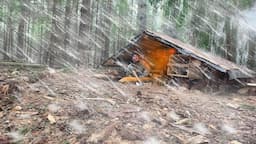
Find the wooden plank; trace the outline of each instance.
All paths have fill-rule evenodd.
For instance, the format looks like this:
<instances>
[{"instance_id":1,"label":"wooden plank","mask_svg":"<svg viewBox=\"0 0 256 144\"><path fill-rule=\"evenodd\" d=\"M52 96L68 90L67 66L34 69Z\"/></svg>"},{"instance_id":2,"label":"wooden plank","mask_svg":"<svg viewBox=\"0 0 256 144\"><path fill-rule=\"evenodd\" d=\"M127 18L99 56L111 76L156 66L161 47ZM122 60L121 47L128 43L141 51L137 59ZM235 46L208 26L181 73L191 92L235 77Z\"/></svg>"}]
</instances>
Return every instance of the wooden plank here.
<instances>
[{"instance_id":1,"label":"wooden plank","mask_svg":"<svg viewBox=\"0 0 256 144\"><path fill-rule=\"evenodd\" d=\"M166 74L169 76L179 77L188 78L188 75L184 75L176 74Z\"/></svg>"},{"instance_id":2,"label":"wooden plank","mask_svg":"<svg viewBox=\"0 0 256 144\"><path fill-rule=\"evenodd\" d=\"M198 68L201 73L208 79L211 80L211 78L201 67L197 66L196 68Z\"/></svg>"},{"instance_id":3,"label":"wooden plank","mask_svg":"<svg viewBox=\"0 0 256 144\"><path fill-rule=\"evenodd\" d=\"M180 64L176 63L174 64L168 64L168 66L173 67L177 67L188 68L189 66L189 64Z\"/></svg>"}]
</instances>

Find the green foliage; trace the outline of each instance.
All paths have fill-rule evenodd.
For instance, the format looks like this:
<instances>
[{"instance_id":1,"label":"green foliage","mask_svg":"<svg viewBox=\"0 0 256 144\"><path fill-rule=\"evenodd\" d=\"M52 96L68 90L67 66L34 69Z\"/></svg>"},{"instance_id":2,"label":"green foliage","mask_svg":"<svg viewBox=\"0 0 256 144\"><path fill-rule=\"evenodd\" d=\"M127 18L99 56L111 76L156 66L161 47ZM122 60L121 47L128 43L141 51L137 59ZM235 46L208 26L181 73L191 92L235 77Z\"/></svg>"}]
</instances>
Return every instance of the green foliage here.
<instances>
[{"instance_id":1,"label":"green foliage","mask_svg":"<svg viewBox=\"0 0 256 144\"><path fill-rule=\"evenodd\" d=\"M200 48L209 49L210 42L210 38L211 38L209 34L210 33L208 33L204 31L200 31L198 34L198 44Z\"/></svg>"},{"instance_id":2,"label":"green foliage","mask_svg":"<svg viewBox=\"0 0 256 144\"><path fill-rule=\"evenodd\" d=\"M176 24L177 27L181 27L185 24L186 20L186 16L187 16L189 10L189 6L188 1L185 0L182 4L183 4L181 11L179 13Z\"/></svg>"},{"instance_id":3,"label":"green foliage","mask_svg":"<svg viewBox=\"0 0 256 144\"><path fill-rule=\"evenodd\" d=\"M242 103L241 108L244 109L252 111L256 111L256 106L247 104L243 104Z\"/></svg>"},{"instance_id":4,"label":"green foliage","mask_svg":"<svg viewBox=\"0 0 256 144\"><path fill-rule=\"evenodd\" d=\"M158 4L162 2L162 0L149 0L149 4L155 8L158 8Z\"/></svg>"},{"instance_id":5,"label":"green foliage","mask_svg":"<svg viewBox=\"0 0 256 144\"><path fill-rule=\"evenodd\" d=\"M162 7L164 15L164 16L169 17L171 14L171 12L174 7L175 1L173 0L165 0Z\"/></svg>"},{"instance_id":6,"label":"green foliage","mask_svg":"<svg viewBox=\"0 0 256 144\"><path fill-rule=\"evenodd\" d=\"M65 144L69 144L71 143L67 140L65 140L61 143Z\"/></svg>"},{"instance_id":7,"label":"green foliage","mask_svg":"<svg viewBox=\"0 0 256 144\"><path fill-rule=\"evenodd\" d=\"M14 15L20 13L21 9L22 2L20 1L15 0L11 0L8 2L9 4L10 13L11 11L13 16Z\"/></svg>"},{"instance_id":8,"label":"green foliage","mask_svg":"<svg viewBox=\"0 0 256 144\"><path fill-rule=\"evenodd\" d=\"M30 132L31 128L29 126L25 126L21 128L20 127L19 132L20 134L25 135Z\"/></svg>"},{"instance_id":9,"label":"green foliage","mask_svg":"<svg viewBox=\"0 0 256 144\"><path fill-rule=\"evenodd\" d=\"M119 14L122 15L127 15L128 13L129 8L128 1L126 0L118 0L115 7L115 10L118 11Z\"/></svg>"},{"instance_id":10,"label":"green foliage","mask_svg":"<svg viewBox=\"0 0 256 144\"><path fill-rule=\"evenodd\" d=\"M43 35L49 31L51 29L49 29L51 26L51 21L49 17L39 17L33 21L32 24L32 30L31 28L32 37L35 39L39 39L41 34Z\"/></svg>"},{"instance_id":11,"label":"green foliage","mask_svg":"<svg viewBox=\"0 0 256 144\"><path fill-rule=\"evenodd\" d=\"M228 23L224 20L231 15L236 15L239 10L244 10L252 7L256 0L173 0L148 0L147 15L147 28L151 30L162 31L166 29L168 31L175 31L177 38L183 40L193 40L193 43L199 44L197 46L205 49L209 49L209 47L216 47L216 49L221 49L218 47L225 47L225 42L224 38L228 32L228 28L224 27L224 28L221 27L222 23ZM21 25L23 24L25 28L24 33L26 33L24 40L24 45L26 48L26 53L29 53L29 46L36 47L41 43L46 44L50 42L50 32L55 30L52 26L52 5L53 0L2 0L0 11L0 26L1 31L13 31L13 42L17 42L17 33ZM101 38L102 34L101 31L106 33L109 35L111 48L115 50L109 50L114 51L125 45L129 39L137 33L138 25L136 25L138 18L138 10L136 10L138 1L134 0L114 0L110 1L98 0L92 0L92 14L89 15L92 19L91 30L94 35L90 38L95 39L96 46L104 45L104 39ZM79 30L81 0L71 0L71 22L69 28L72 43L78 36L76 35ZM65 7L67 3L67 0L56 0L57 4L58 26L61 30L60 35L64 34L66 30L62 30L65 26ZM23 2L28 2L24 18L25 18L25 25L21 19ZM109 29L105 30L105 25L106 17L111 15L110 19L111 23ZM106 14L106 4L111 4L111 14ZM7 23L11 25L13 29L8 29ZM215 35L215 31L219 32L220 36ZM231 30L230 35L236 35ZM235 47L236 43L231 45ZM44 53L44 48L41 53ZM96 52L102 50L95 50ZM32 10L38 10L35 12ZM191 33L193 33L193 39ZM235 40L231 41L235 43Z\"/></svg>"},{"instance_id":12,"label":"green foliage","mask_svg":"<svg viewBox=\"0 0 256 144\"><path fill-rule=\"evenodd\" d=\"M241 9L244 9L252 7L255 2L255 0L232 0L231 2L235 5Z\"/></svg>"}]
</instances>

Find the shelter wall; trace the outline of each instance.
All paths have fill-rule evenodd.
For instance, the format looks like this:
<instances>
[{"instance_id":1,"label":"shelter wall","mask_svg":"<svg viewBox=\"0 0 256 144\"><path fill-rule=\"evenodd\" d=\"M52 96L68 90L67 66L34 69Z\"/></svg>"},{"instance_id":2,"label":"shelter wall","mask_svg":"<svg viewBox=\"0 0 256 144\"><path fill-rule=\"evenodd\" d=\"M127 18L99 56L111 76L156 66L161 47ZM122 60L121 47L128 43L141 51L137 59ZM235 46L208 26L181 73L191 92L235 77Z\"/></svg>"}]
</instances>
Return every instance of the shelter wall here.
<instances>
[{"instance_id":1,"label":"shelter wall","mask_svg":"<svg viewBox=\"0 0 256 144\"><path fill-rule=\"evenodd\" d=\"M170 56L171 56L176 53L176 50L174 48L168 47L159 42L155 40L152 40L152 38L145 35L144 35L138 44L139 44L139 48L141 52L142 52L145 59L149 64L151 67L151 72L155 74L159 74L161 75L166 74L167 70L167 65L169 61Z\"/></svg>"}]
</instances>

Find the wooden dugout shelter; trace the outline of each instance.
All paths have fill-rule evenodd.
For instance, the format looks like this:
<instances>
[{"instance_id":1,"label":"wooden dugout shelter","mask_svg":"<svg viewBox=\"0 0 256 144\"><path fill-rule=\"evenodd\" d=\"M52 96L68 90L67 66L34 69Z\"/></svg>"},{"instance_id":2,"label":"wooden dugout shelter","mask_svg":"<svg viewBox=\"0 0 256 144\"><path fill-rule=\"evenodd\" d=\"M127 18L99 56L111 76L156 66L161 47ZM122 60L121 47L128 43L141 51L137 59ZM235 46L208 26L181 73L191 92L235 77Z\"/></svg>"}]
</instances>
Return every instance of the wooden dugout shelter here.
<instances>
[{"instance_id":1,"label":"wooden dugout shelter","mask_svg":"<svg viewBox=\"0 0 256 144\"><path fill-rule=\"evenodd\" d=\"M218 56L213 55L196 48L188 44L186 44L177 39L171 37L160 33L148 31L144 31L131 40L129 44L125 48L121 49L118 53L109 58L103 65L117 65L128 64L131 60L132 54L136 53L140 55L144 60L148 62L151 67L150 72L151 74L156 75L164 76L185 78L192 79L203 79L214 80L218 79L227 81L236 79L249 79L255 77L255 72L245 67L242 67L232 62Z\"/></svg>"}]
</instances>

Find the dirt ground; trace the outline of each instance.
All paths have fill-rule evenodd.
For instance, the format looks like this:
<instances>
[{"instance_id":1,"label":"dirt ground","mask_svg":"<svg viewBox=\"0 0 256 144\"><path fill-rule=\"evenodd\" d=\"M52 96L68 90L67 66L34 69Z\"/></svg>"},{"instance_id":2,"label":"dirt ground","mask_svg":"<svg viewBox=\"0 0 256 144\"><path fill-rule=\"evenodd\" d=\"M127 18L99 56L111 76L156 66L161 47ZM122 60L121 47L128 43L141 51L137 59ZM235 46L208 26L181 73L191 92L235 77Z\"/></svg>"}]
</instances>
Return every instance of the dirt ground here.
<instances>
[{"instance_id":1,"label":"dirt ground","mask_svg":"<svg viewBox=\"0 0 256 144\"><path fill-rule=\"evenodd\" d=\"M217 92L210 94L203 93L197 90L191 90L181 87L162 86L157 83L146 83L141 86L134 84L122 84L118 82L112 81L105 75L106 71L92 70L80 70L73 72L67 70L57 71L53 70L35 71L0 69L0 87L9 84L9 93L5 93L2 88L0 98L0 144L14 143L35 144L76 144L95 143L118 144L195 144L203 143L218 144L256 144L256 96L243 96L236 94L221 95Z\"/></svg>"}]
</instances>

